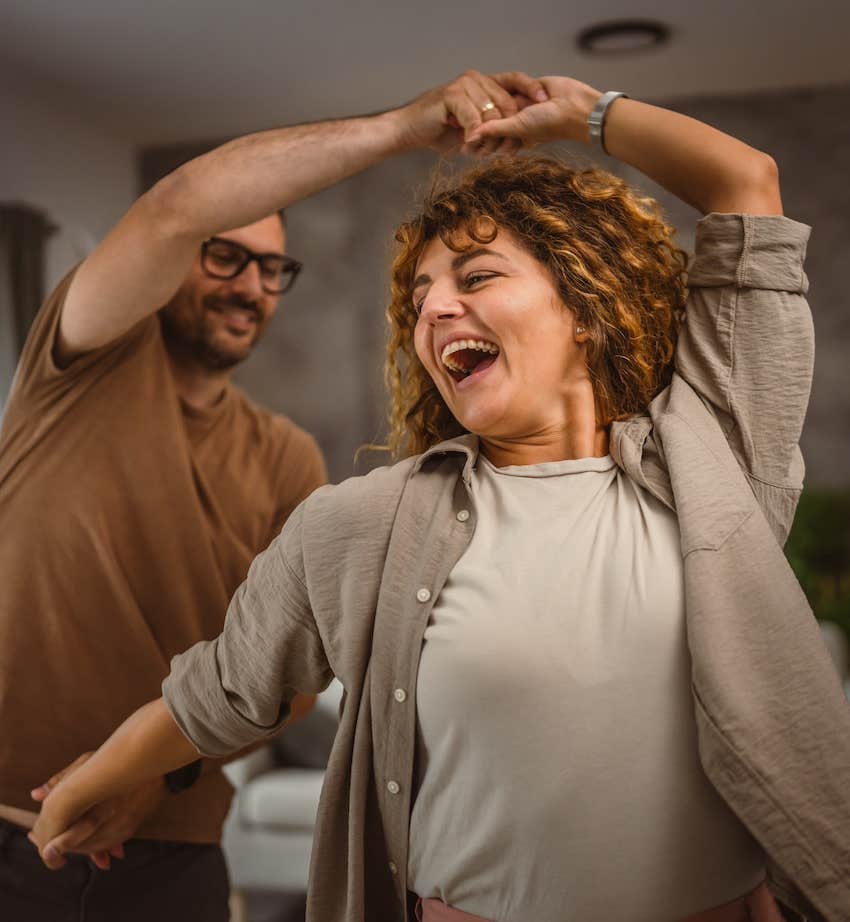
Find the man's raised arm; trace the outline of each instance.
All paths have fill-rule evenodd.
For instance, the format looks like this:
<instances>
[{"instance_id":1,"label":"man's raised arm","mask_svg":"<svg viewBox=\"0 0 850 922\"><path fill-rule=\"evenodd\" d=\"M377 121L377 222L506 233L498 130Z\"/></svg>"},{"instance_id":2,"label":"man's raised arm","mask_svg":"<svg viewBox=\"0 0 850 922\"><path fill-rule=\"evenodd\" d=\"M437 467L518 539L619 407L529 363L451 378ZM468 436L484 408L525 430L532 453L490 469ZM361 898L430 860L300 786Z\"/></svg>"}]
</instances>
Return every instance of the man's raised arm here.
<instances>
[{"instance_id":1,"label":"man's raised arm","mask_svg":"<svg viewBox=\"0 0 850 922\"><path fill-rule=\"evenodd\" d=\"M77 271L68 292L60 322L57 360L66 363L82 353L111 342L168 301L182 282L202 241L219 232L249 224L401 152L424 148L446 151L458 148L484 118L512 115L527 102L545 93L541 84L520 72L490 77L470 71L453 82L430 91L398 109L371 116L294 126L250 135L231 141L175 170L140 198Z\"/></svg>"}]
</instances>

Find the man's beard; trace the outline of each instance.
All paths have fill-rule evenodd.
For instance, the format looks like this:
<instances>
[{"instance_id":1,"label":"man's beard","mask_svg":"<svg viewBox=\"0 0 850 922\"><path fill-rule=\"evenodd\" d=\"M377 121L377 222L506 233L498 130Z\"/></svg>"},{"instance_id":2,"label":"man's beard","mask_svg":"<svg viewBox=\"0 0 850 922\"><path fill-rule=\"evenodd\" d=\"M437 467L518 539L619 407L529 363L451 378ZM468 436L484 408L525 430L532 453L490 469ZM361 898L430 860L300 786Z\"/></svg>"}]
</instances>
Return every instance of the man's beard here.
<instances>
[{"instance_id":1,"label":"man's beard","mask_svg":"<svg viewBox=\"0 0 850 922\"><path fill-rule=\"evenodd\" d=\"M212 372L224 371L233 367L248 357L260 334L263 315L253 302L233 296L225 298L208 295L202 301L202 311L199 317L191 314L174 302L160 310L163 335L170 350ZM218 334L218 329L210 320L210 314L230 306L237 307L253 313L256 325L252 334L246 334L243 342L224 344Z\"/></svg>"}]
</instances>

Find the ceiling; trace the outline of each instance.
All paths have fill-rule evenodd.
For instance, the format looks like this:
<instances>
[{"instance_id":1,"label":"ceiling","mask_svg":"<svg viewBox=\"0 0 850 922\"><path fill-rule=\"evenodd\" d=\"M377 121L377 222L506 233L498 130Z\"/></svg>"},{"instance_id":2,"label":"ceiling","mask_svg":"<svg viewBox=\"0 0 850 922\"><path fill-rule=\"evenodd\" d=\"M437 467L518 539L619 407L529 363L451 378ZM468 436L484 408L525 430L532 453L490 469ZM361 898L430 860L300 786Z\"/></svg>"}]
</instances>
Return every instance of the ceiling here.
<instances>
[{"instance_id":1,"label":"ceiling","mask_svg":"<svg viewBox=\"0 0 850 922\"><path fill-rule=\"evenodd\" d=\"M850 4L845 0L691 0L571 0L492 0L488 2L311 0L310 4L267 0L91 0L0 0L0 67L5 77L33 87L134 144L147 146L222 137L301 120L348 115L390 107L469 68L571 74L602 89L614 88L655 100L701 95L850 83ZM672 28L672 40L665 48L613 58L591 58L576 49L575 34L600 20L635 17L659 19Z\"/></svg>"}]
</instances>

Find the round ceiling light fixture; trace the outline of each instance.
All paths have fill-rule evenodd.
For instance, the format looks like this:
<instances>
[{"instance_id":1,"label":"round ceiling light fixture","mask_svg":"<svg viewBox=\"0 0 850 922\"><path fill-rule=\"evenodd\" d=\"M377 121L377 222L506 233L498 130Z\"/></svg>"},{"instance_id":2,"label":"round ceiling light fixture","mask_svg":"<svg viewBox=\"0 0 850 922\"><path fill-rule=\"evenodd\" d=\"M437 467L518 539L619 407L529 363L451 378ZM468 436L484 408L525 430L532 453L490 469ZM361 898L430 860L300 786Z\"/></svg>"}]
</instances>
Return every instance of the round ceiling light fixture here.
<instances>
[{"instance_id":1,"label":"round ceiling light fixture","mask_svg":"<svg viewBox=\"0 0 850 922\"><path fill-rule=\"evenodd\" d=\"M605 22L585 28L577 36L577 45L584 53L598 55L614 55L645 51L663 46L669 39L671 32L669 27L659 22L651 20L620 20Z\"/></svg>"}]
</instances>

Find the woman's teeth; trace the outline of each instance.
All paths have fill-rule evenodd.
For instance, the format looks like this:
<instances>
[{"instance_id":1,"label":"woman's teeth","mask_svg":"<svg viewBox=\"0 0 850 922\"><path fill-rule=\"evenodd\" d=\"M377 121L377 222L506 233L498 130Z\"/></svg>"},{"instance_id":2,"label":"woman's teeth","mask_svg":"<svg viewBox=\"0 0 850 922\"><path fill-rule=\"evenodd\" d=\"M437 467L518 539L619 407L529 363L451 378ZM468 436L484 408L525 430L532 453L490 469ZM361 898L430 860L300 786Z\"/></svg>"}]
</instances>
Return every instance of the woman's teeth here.
<instances>
[{"instance_id":1,"label":"woman's teeth","mask_svg":"<svg viewBox=\"0 0 850 922\"><path fill-rule=\"evenodd\" d=\"M453 341L445 346L441 355L442 362L449 370L457 373L470 374L475 366L466 366L452 359L453 355L465 350L472 350L494 355L499 354L499 347L489 341L464 339Z\"/></svg>"}]
</instances>

